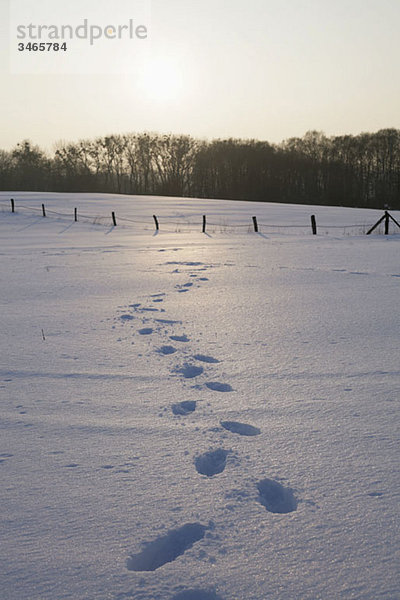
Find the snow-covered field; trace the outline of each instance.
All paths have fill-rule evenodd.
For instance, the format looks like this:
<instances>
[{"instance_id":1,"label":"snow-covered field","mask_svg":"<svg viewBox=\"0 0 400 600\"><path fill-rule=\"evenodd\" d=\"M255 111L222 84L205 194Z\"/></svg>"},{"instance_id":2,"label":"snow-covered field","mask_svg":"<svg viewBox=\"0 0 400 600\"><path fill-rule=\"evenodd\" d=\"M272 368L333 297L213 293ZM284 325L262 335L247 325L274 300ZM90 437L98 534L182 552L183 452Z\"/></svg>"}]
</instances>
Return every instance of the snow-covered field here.
<instances>
[{"instance_id":1,"label":"snow-covered field","mask_svg":"<svg viewBox=\"0 0 400 600\"><path fill-rule=\"evenodd\" d=\"M310 213L326 225L373 225L382 212L339 208L292 206L237 202L93 195L0 193L1 319L1 554L0 596L2 600L269 600L399 600L399 478L398 460L400 235L348 235L340 228L313 237L309 229ZM71 213L76 205L86 215L109 215L111 210L130 220L113 228L88 218L77 222L53 215L46 219L18 205L40 208L42 202L54 212ZM245 225L254 214L263 223L305 225L305 230L253 232ZM152 214L171 225L155 235ZM203 213L214 224L205 235L200 232ZM16 198L17 214L10 214L9 197Z\"/></svg>"}]
</instances>

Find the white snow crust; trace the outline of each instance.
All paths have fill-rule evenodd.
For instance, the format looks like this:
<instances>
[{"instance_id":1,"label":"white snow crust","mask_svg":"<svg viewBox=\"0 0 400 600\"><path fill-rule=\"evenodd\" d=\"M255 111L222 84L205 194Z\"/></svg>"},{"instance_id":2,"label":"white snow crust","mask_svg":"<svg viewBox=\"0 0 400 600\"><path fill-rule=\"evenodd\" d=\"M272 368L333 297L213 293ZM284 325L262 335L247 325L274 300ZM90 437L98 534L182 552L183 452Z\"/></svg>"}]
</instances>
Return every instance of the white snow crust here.
<instances>
[{"instance_id":1,"label":"white snow crust","mask_svg":"<svg viewBox=\"0 0 400 600\"><path fill-rule=\"evenodd\" d=\"M0 373L1 565L1 600L399 600L399 486L398 451L400 376L399 349L400 235L361 235L381 217L381 211L175 198L133 197L91 194L0 193L1 360ZM263 223L301 225L292 229L262 227L258 235L250 227L253 214ZM339 226L312 236L308 220L313 213L321 224ZM74 223L71 216L76 205L87 216ZM206 214L211 227L201 234L201 215ZM117 228L102 218L116 211ZM45 219L39 214L42 202L51 211ZM16 198L16 214L10 213L9 198ZM154 231L153 213L160 218L160 231Z\"/></svg>"}]
</instances>

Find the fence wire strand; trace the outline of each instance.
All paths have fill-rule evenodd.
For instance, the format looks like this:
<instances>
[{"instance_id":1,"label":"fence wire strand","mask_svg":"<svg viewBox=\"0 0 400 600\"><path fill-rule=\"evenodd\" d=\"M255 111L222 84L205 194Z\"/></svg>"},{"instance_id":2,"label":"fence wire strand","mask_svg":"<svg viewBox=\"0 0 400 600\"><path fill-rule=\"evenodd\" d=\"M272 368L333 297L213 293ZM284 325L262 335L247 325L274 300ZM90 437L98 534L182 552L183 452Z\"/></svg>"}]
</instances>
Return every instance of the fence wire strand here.
<instances>
[{"instance_id":1,"label":"fence wire strand","mask_svg":"<svg viewBox=\"0 0 400 600\"><path fill-rule=\"evenodd\" d=\"M158 218L160 231L170 232L191 231L195 229L202 232L202 223L190 221L172 221L173 217L166 217L162 218ZM254 223L250 220L246 223L234 223L207 221L206 230L225 232L239 229L246 229L250 232L254 231ZM259 232L265 232L273 230L283 233L287 230L301 230L311 234L311 228L309 224L280 224L259 222L258 225ZM325 232L328 230L341 230L344 232L354 230L363 236L372 225L366 223L360 224L326 225L317 223L318 229ZM82 213L77 210L77 221L81 220L88 221L95 225L100 225L109 226L112 222L112 215L90 215ZM123 217L116 215L117 225L122 221L124 227L130 227L130 224L139 225L144 225L145 230L155 227L153 221L150 217L148 221L138 219L134 219L127 217ZM46 216L51 215L64 219L75 220L75 212L68 213L60 212L53 209L44 208ZM43 207L28 206L24 204L15 203L14 208L15 214L20 210L32 211L34 213L43 213ZM0 201L0 206L3 212L10 210L10 204L4 201ZM376 233L380 233L380 228L378 228Z\"/></svg>"}]
</instances>

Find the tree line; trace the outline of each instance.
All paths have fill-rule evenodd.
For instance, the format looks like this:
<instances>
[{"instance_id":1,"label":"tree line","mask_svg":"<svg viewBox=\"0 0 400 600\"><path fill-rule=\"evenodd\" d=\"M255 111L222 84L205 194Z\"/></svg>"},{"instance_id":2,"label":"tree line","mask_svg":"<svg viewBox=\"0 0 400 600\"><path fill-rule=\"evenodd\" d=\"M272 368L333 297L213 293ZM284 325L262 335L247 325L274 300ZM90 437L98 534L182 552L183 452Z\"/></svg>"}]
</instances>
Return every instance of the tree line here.
<instances>
[{"instance_id":1,"label":"tree line","mask_svg":"<svg viewBox=\"0 0 400 600\"><path fill-rule=\"evenodd\" d=\"M400 209L400 130L391 128L372 133L327 137L323 132L309 131L302 137L290 138L279 144L271 144L266 141L234 139L200 140L187 135L148 133L130 133L123 135L112 135L70 143L58 142L51 156L27 139L10 151L0 150L0 190L119 193L126 194L179 196L360 207Z\"/></svg>"}]
</instances>

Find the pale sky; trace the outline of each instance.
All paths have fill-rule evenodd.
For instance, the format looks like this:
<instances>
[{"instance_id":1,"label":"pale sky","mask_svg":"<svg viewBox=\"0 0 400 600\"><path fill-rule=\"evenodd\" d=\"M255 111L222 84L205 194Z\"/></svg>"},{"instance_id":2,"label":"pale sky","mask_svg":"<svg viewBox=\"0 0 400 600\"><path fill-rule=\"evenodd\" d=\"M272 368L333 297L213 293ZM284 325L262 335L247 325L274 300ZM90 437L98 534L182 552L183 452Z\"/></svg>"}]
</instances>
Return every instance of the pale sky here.
<instances>
[{"instance_id":1,"label":"pale sky","mask_svg":"<svg viewBox=\"0 0 400 600\"><path fill-rule=\"evenodd\" d=\"M58 140L74 141L115 133L151 131L181 133L209 139L221 137L252 138L278 142L289 137L301 136L309 129L323 130L327 135L352 134L389 127L400 127L400 0L152 0L149 27L150 50L142 60L142 77L132 73L74 74L10 74L9 47L18 43L9 32L8 0L0 0L0 64L1 82L0 105L0 148L9 149L26 137L49 151ZM119 0L105 3L111 10L110 20L118 21ZM65 1L53 0L54 18ZM93 0L84 0L87 8Z\"/></svg>"}]
</instances>

